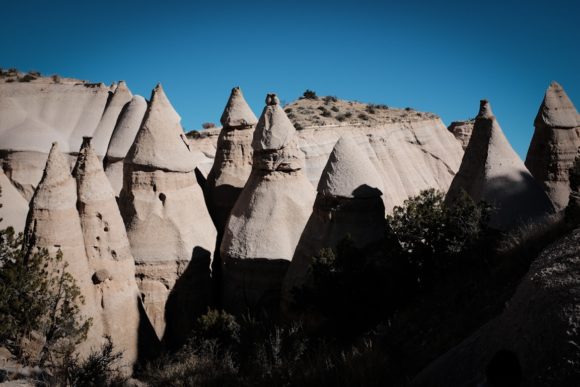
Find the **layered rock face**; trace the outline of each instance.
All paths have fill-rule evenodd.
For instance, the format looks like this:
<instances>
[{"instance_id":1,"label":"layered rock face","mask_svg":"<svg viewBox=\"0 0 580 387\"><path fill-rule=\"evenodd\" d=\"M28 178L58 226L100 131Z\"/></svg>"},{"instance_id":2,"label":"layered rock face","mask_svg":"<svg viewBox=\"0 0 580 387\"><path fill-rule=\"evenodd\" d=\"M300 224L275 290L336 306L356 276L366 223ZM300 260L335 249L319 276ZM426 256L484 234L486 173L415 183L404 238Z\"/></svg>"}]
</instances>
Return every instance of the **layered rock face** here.
<instances>
[{"instance_id":1,"label":"layered rock face","mask_svg":"<svg viewBox=\"0 0 580 387\"><path fill-rule=\"evenodd\" d=\"M251 174L230 215L221 245L221 257L223 261L223 300L225 308L235 313L243 312L247 308L254 309L265 308L271 310L278 310L282 281L301 234L310 215L315 195L314 189L302 170L305 158L295 142L295 129L282 109L276 96L271 94L267 96L266 104L255 130L252 141L253 155L253 165Z\"/></svg>"},{"instance_id":2,"label":"layered rock face","mask_svg":"<svg viewBox=\"0 0 580 387\"><path fill-rule=\"evenodd\" d=\"M140 315L141 300L135 277L135 265L126 232L113 191L100 162L90 143L90 138L86 138L81 149L73 174L77 182L78 206L88 262L93 273L92 280L97 293L97 301L100 305L104 332L111 337L116 350L122 351L124 363L131 366L137 361L139 353L139 345L154 345L154 343L139 342L155 336L146 314Z\"/></svg>"},{"instance_id":3,"label":"layered rock face","mask_svg":"<svg viewBox=\"0 0 580 387\"><path fill-rule=\"evenodd\" d=\"M104 162L106 174L110 182L117 197L122 189L123 181L123 162L126 155L134 141L137 133L140 127L147 108L147 103L143 97L137 95L132 97L129 103L126 104L120 114L109 142Z\"/></svg>"},{"instance_id":4,"label":"layered rock face","mask_svg":"<svg viewBox=\"0 0 580 387\"><path fill-rule=\"evenodd\" d=\"M485 325L467 339L431 364L417 376L412 385L417 386L463 386L484 385L486 368L498 360L499 351L508 351L521 367L522 384L496 384L501 385L543 386L574 386L580 379L580 350L577 344L580 340L580 272L580 228L544 250L534 262L502 314ZM504 375L497 375L505 379L509 372L516 373L517 369L509 369L510 363L501 364Z\"/></svg>"},{"instance_id":5,"label":"layered rock face","mask_svg":"<svg viewBox=\"0 0 580 387\"><path fill-rule=\"evenodd\" d=\"M210 212L218 230L218 234L222 234L228 217L252 170L252 148L251 144L255 126L258 120L246 102L239 87L235 87L232 91L221 118L222 129L219 136L213 167L207 177L206 188Z\"/></svg>"},{"instance_id":6,"label":"layered rock face","mask_svg":"<svg viewBox=\"0 0 580 387\"><path fill-rule=\"evenodd\" d=\"M568 202L570 192L568 172L578 154L580 146L580 120L576 109L562 87L553 81L546 91L545 96L534 122L535 130L527 155L525 164L535 178L543 184L544 189L558 210L565 208Z\"/></svg>"},{"instance_id":7,"label":"layered rock face","mask_svg":"<svg viewBox=\"0 0 580 387\"><path fill-rule=\"evenodd\" d=\"M322 248L335 248L340 241L349 236L357 248L363 248L382 239L385 228L385 211L382 198L383 182L371 161L351 137L341 137L334 147L318 185L318 192L311 215L301 237L283 283L282 294L282 309L287 315L293 301L292 290L296 287L302 287L308 283L309 270L313 257L317 256Z\"/></svg>"},{"instance_id":8,"label":"layered rock face","mask_svg":"<svg viewBox=\"0 0 580 387\"><path fill-rule=\"evenodd\" d=\"M188 143L180 123L180 118L171 105L159 84L152 92L151 100L140 129L125 159L123 187L119 199L119 204L136 264L137 280L143 299L145 309L159 336L164 338L170 345L179 341L187 332L198 314L206 311L210 296L210 269L211 257L216 241L216 231L206 207L201 189L197 183L194 173L195 166Z\"/></svg>"},{"instance_id":9,"label":"layered rock face","mask_svg":"<svg viewBox=\"0 0 580 387\"><path fill-rule=\"evenodd\" d=\"M288 105L285 109L295 122L299 122L303 127L295 133L300 149L305 153L305 164L304 171L314 186L318 183L323 169L334 146L341 136L351 136L368 156L383 179L385 190L383 198L388 213L396 205L401 205L408 197L417 195L422 189L435 188L446 191L459 168L463 154L462 146L447 129L438 117L432 114L398 109L379 109L375 114L363 113L376 118L372 121L352 122L332 120L328 122L321 122L310 119L315 126L296 116L300 110L305 117L310 112L320 112L319 108L325 107L327 114L333 106L340 110L333 115L340 116L350 112L354 118L365 111L364 107L357 108L358 103L339 100L338 106L325 105L323 99L316 101L300 100ZM203 150L209 156L212 147L207 144L216 138L210 135L191 140L193 147ZM356 109L352 112L345 109ZM379 111L384 113L379 117Z\"/></svg>"},{"instance_id":10,"label":"layered rock face","mask_svg":"<svg viewBox=\"0 0 580 387\"><path fill-rule=\"evenodd\" d=\"M87 340L80 345L78 349L82 355L87 355L92 348L99 348L102 343L104 331L101 310L96 293L96 289L91 279L94 273L87 258L80 218L77 209L77 190L75 181L71 175L68 162L65 157L58 149L58 144L54 143L49 154L43 176L35 192L30 205L25 234L28 249L46 248L51 255L55 256L59 250L62 251L64 262L68 263L67 271L74 277L84 299L84 304L79 305L80 311L83 318L92 318L92 323Z\"/></svg>"},{"instance_id":11,"label":"layered rock face","mask_svg":"<svg viewBox=\"0 0 580 387\"><path fill-rule=\"evenodd\" d=\"M460 143L464 151L466 149L472 134L474 124L474 120L469 120L467 121L455 121L451 123L448 129L455 137Z\"/></svg>"},{"instance_id":12,"label":"layered rock face","mask_svg":"<svg viewBox=\"0 0 580 387\"><path fill-rule=\"evenodd\" d=\"M0 168L0 205L0 218L2 221L0 224L0 228L5 228L9 226L13 227L16 232L20 232L24 231L25 223L28 210L28 203L14 187Z\"/></svg>"},{"instance_id":13,"label":"layered rock face","mask_svg":"<svg viewBox=\"0 0 580 387\"><path fill-rule=\"evenodd\" d=\"M501 229L507 229L520 223L532 220L554 211L553 205L537 181L533 178L511 146L502 131L492 111L488 101L482 99L479 113L476 118L471 139L464 155L461 166L449 189L446 199L447 203L452 205L463 189L474 201L484 201L493 206L493 212L490 219L490 226Z\"/></svg>"}]
</instances>

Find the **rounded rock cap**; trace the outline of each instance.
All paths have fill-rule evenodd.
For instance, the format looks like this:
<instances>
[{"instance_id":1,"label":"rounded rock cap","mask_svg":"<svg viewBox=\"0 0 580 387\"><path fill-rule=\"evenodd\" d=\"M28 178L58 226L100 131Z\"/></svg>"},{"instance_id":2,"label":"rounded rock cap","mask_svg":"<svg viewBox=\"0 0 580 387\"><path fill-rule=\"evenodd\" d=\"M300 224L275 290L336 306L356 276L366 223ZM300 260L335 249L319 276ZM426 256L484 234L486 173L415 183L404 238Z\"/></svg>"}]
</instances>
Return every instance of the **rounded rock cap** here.
<instances>
[{"instance_id":1,"label":"rounded rock cap","mask_svg":"<svg viewBox=\"0 0 580 387\"><path fill-rule=\"evenodd\" d=\"M247 103L239 86L233 88L220 120L221 123L224 128L235 128L239 127L241 128L250 127L256 124L258 120L257 118Z\"/></svg>"},{"instance_id":2,"label":"rounded rock cap","mask_svg":"<svg viewBox=\"0 0 580 387\"><path fill-rule=\"evenodd\" d=\"M268 151L281 149L287 145L293 137L296 130L284 111L281 107L278 97L274 94L268 94L266 98L266 105L259 120L254 133L252 144L254 151Z\"/></svg>"}]
</instances>

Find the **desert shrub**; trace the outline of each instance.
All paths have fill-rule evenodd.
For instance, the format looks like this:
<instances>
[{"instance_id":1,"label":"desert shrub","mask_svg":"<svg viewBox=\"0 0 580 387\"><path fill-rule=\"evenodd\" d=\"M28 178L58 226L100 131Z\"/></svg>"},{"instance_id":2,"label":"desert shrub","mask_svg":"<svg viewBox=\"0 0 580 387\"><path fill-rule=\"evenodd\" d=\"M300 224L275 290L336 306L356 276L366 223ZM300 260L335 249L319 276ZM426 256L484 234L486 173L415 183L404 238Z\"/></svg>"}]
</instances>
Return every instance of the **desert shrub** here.
<instances>
[{"instance_id":1,"label":"desert shrub","mask_svg":"<svg viewBox=\"0 0 580 387\"><path fill-rule=\"evenodd\" d=\"M283 110L287 113L287 114L292 112L293 109L291 108L287 108Z\"/></svg>"},{"instance_id":2,"label":"desert shrub","mask_svg":"<svg viewBox=\"0 0 580 387\"><path fill-rule=\"evenodd\" d=\"M370 114L375 114L376 112L375 106L371 104L370 104L366 106L365 110Z\"/></svg>"},{"instance_id":3,"label":"desert shrub","mask_svg":"<svg viewBox=\"0 0 580 387\"><path fill-rule=\"evenodd\" d=\"M365 113L360 113L358 116L358 118L365 121L369 119L368 115L364 114Z\"/></svg>"},{"instance_id":4,"label":"desert shrub","mask_svg":"<svg viewBox=\"0 0 580 387\"><path fill-rule=\"evenodd\" d=\"M346 120L346 119L345 115L341 114L337 115L335 118L340 122L342 122Z\"/></svg>"},{"instance_id":5,"label":"desert shrub","mask_svg":"<svg viewBox=\"0 0 580 387\"><path fill-rule=\"evenodd\" d=\"M215 128L217 126L214 123L210 122L206 122L202 124L202 128L205 129Z\"/></svg>"},{"instance_id":6,"label":"desert shrub","mask_svg":"<svg viewBox=\"0 0 580 387\"><path fill-rule=\"evenodd\" d=\"M339 108L335 106L334 105L331 109L332 111L337 112L339 111Z\"/></svg>"},{"instance_id":7,"label":"desert shrub","mask_svg":"<svg viewBox=\"0 0 580 387\"><path fill-rule=\"evenodd\" d=\"M51 76L52 81L55 83L60 84L62 82L62 78L59 75L55 74Z\"/></svg>"},{"instance_id":8,"label":"desert shrub","mask_svg":"<svg viewBox=\"0 0 580 387\"><path fill-rule=\"evenodd\" d=\"M25 74L25 75L19 78L18 79L19 82L23 82L23 83L32 81L33 80L37 79L37 77L29 73L30 74Z\"/></svg>"},{"instance_id":9,"label":"desert shrub","mask_svg":"<svg viewBox=\"0 0 580 387\"><path fill-rule=\"evenodd\" d=\"M410 107L405 107L405 109L403 110L408 111L413 111L414 109Z\"/></svg>"},{"instance_id":10,"label":"desert shrub","mask_svg":"<svg viewBox=\"0 0 580 387\"><path fill-rule=\"evenodd\" d=\"M107 336L100 350L92 351L85 360L81 360L78 355L68 354L59 366L54 373L53 377L49 379L52 384L66 386L122 386L127 381L119 367L118 363L122 356L122 352L115 352L111 338Z\"/></svg>"},{"instance_id":11,"label":"desert shrub","mask_svg":"<svg viewBox=\"0 0 580 387\"><path fill-rule=\"evenodd\" d=\"M331 103L332 102L337 102L338 100L339 99L335 96L325 96L323 99L323 100L327 105Z\"/></svg>"},{"instance_id":12,"label":"desert shrub","mask_svg":"<svg viewBox=\"0 0 580 387\"><path fill-rule=\"evenodd\" d=\"M352 116L352 112L348 111L344 113L344 115L346 118L350 118Z\"/></svg>"},{"instance_id":13,"label":"desert shrub","mask_svg":"<svg viewBox=\"0 0 580 387\"><path fill-rule=\"evenodd\" d=\"M316 92L309 89L307 89L303 94L303 98L306 99L310 99L314 100L318 99Z\"/></svg>"},{"instance_id":14,"label":"desert shrub","mask_svg":"<svg viewBox=\"0 0 580 387\"><path fill-rule=\"evenodd\" d=\"M66 271L67 263L63 262L62 253L58 252L54 258L45 250L39 250L26 253L22 234L15 234L11 227L0 231L0 345L5 347L23 364L53 366L68 353L72 353L77 345L85 339L92 320L83 320L78 305L85 303L74 278ZM42 338L32 352L27 344L31 339L39 336Z\"/></svg>"},{"instance_id":15,"label":"desert shrub","mask_svg":"<svg viewBox=\"0 0 580 387\"><path fill-rule=\"evenodd\" d=\"M234 316L223 311L211 309L208 309L207 313L199 317L194 327L194 342L201 342L205 340L215 340L217 344L227 348L239 344L240 338L240 326L237 322Z\"/></svg>"}]
</instances>

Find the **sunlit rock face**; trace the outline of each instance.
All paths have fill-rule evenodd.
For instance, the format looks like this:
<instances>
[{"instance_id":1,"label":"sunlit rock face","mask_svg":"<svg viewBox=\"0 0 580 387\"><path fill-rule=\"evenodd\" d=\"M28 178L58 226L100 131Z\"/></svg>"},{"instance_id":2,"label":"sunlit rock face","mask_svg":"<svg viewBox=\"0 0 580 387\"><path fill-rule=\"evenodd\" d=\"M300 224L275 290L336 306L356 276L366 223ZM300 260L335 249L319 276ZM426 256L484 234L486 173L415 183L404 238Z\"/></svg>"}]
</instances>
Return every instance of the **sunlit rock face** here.
<instances>
[{"instance_id":1,"label":"sunlit rock face","mask_svg":"<svg viewBox=\"0 0 580 387\"><path fill-rule=\"evenodd\" d=\"M539 218L554 211L553 205L538 183L532 176L511 146L502 131L492 111L488 101L482 100L480 106L480 111L476 118L472 135L461 164L460 168L449 189L446 199L446 203L452 205L463 190L475 201L485 201L494 208L490 220L490 226L502 229L506 229L527 221Z\"/></svg>"},{"instance_id":2,"label":"sunlit rock face","mask_svg":"<svg viewBox=\"0 0 580 387\"><path fill-rule=\"evenodd\" d=\"M101 312L104 334L109 335L116 349L122 352L122 362L130 371L139 358L139 346L155 346L154 331L146 315L140 312L142 308L140 295L135 278L135 262L132 255L124 224L116 202L114 192L105 174L101 163L91 145L90 138L86 138L80 151L73 173L77 183L78 200L77 205L79 212L89 266L93 273L92 278Z\"/></svg>"},{"instance_id":3,"label":"sunlit rock face","mask_svg":"<svg viewBox=\"0 0 580 387\"><path fill-rule=\"evenodd\" d=\"M252 170L252 148L251 144L255 126L258 120L246 102L239 87L235 87L232 91L221 118L222 129L219 135L213 166L207 177L206 188L209 208L217 228L218 234L222 234L229 215Z\"/></svg>"},{"instance_id":4,"label":"sunlit rock face","mask_svg":"<svg viewBox=\"0 0 580 387\"><path fill-rule=\"evenodd\" d=\"M296 246L310 214L315 195L314 188L303 173L304 156L297 146L295 135L295 129L280 106L277 96L270 94L266 100L266 105L256 127L252 140L253 156L252 172L233 209L226 226L221 246L221 255L223 262L223 302L226 309L239 313L248 309L261 309L278 310L282 281L295 250Z\"/></svg>"},{"instance_id":5,"label":"sunlit rock face","mask_svg":"<svg viewBox=\"0 0 580 387\"><path fill-rule=\"evenodd\" d=\"M570 192L569 175L569 170L572 166L575 158L579 154L580 142L580 120L576 109L564 90L557 82L552 82L546 91L544 98L534 122L535 130L527 155L525 164L535 178L543 184L544 189L558 210L565 208L568 202Z\"/></svg>"},{"instance_id":6,"label":"sunlit rock face","mask_svg":"<svg viewBox=\"0 0 580 387\"><path fill-rule=\"evenodd\" d=\"M143 298L145 309L159 337L164 339L171 347L182 341L198 315L205 312L210 301L210 263L216 240L216 231L207 209L201 188L198 184L194 173L195 163L180 123L180 118L173 108L159 84L153 91L149 105L142 124L124 162L124 179L119 204L136 264L137 282Z\"/></svg>"},{"instance_id":7,"label":"sunlit rock face","mask_svg":"<svg viewBox=\"0 0 580 387\"><path fill-rule=\"evenodd\" d=\"M132 144L141 125L145 113L147 109L147 101L142 97L137 95L132 97L129 103L126 104L120 114L114 129L109 143L104 161L106 175L109 179L117 197L122 189L123 181L123 161Z\"/></svg>"},{"instance_id":8,"label":"sunlit rock face","mask_svg":"<svg viewBox=\"0 0 580 387\"><path fill-rule=\"evenodd\" d=\"M292 315L293 289L302 287L309 282L309 268L316 256L325 248L335 248L344 238L349 237L357 248L363 248L381 240L384 234L385 226L384 206L382 198L383 182L371 161L351 137L341 137L336 144L324 169L317 189L318 193L308 222L302 234L283 283L282 294L282 312L287 316Z\"/></svg>"},{"instance_id":9,"label":"sunlit rock face","mask_svg":"<svg viewBox=\"0 0 580 387\"><path fill-rule=\"evenodd\" d=\"M99 348L103 342L104 327L102 317L102 309L97 296L97 290L92 280L93 271L87 257L80 218L77 208L77 189L75 180L71 175L68 160L59 150L58 144L54 143L49 153L42 178L36 189L30 205L25 234L27 248L31 251L37 249L47 249L52 256L56 256L58 252L62 251L63 259L62 264L66 263L66 271L73 276L85 303L79 303L80 314L83 319L92 319L92 323L86 340L78 348L78 352L83 356L89 355L92 348Z\"/></svg>"}]
</instances>

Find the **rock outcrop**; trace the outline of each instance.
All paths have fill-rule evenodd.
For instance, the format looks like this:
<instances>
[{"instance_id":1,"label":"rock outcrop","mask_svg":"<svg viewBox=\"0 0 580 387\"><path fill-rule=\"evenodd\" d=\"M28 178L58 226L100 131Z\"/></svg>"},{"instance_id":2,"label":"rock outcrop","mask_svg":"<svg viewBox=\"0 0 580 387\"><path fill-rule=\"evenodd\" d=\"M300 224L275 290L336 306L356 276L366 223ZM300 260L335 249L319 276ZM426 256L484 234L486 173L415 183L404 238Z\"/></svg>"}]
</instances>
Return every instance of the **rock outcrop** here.
<instances>
[{"instance_id":1,"label":"rock outcrop","mask_svg":"<svg viewBox=\"0 0 580 387\"><path fill-rule=\"evenodd\" d=\"M1 218L0 229L12 226L16 232L20 232L24 231L28 209L28 203L24 198L11 183L2 170L0 168L0 220Z\"/></svg>"},{"instance_id":2,"label":"rock outcrop","mask_svg":"<svg viewBox=\"0 0 580 387\"><path fill-rule=\"evenodd\" d=\"M312 213L302 234L283 283L282 294L282 309L287 315L293 301L292 292L295 287L307 285L309 270L313 257L317 256L323 248L335 248L340 241L349 236L356 247L363 248L382 239L385 231L385 210L382 198L383 182L371 161L351 137L341 137L335 145L318 185L318 192Z\"/></svg>"},{"instance_id":3,"label":"rock outcrop","mask_svg":"<svg viewBox=\"0 0 580 387\"><path fill-rule=\"evenodd\" d=\"M180 123L180 118L168 100L162 88L159 84L152 92L151 100L139 131L124 161L124 180L119 203L136 264L137 280L143 299L146 311L158 335L167 341L169 345L177 344L187 332L199 313L205 312L210 298L210 269L211 257L216 241L216 231L206 207L202 191L197 182L194 173L195 166L188 143Z\"/></svg>"},{"instance_id":4,"label":"rock outcrop","mask_svg":"<svg viewBox=\"0 0 580 387\"><path fill-rule=\"evenodd\" d=\"M493 374L493 365L502 359L511 360L499 365L504 375L497 375L506 382L510 372L517 378L519 367L522 379L520 384L492 384L497 385L548 386L574 386L580 379L580 291L580 228L569 235L544 250L534 262L502 314L485 325L470 337L431 364L414 379L413 386L465 386L484 385L486 373Z\"/></svg>"},{"instance_id":5,"label":"rock outcrop","mask_svg":"<svg viewBox=\"0 0 580 387\"><path fill-rule=\"evenodd\" d=\"M82 355L86 355L93 349L100 348L102 343L104 330L101 315L101 308L96 297L96 289L91 279L94 273L87 258L80 218L77 209L77 190L75 181L71 175L68 162L64 155L59 151L57 143L53 143L42 178L38 185L30 204L25 234L27 248L31 251L37 248L45 248L54 257L60 249L63 255L63 261L68 264L66 269L74 278L84 300L84 304L79 305L81 317L93 319L87 340L80 345L78 349Z\"/></svg>"},{"instance_id":6,"label":"rock outcrop","mask_svg":"<svg viewBox=\"0 0 580 387\"><path fill-rule=\"evenodd\" d=\"M239 87L234 87L232 91L221 118L222 129L219 136L213 167L207 177L206 188L209 208L218 231L218 235L222 235L228 217L252 170L252 148L251 144L255 126L258 120L246 102Z\"/></svg>"},{"instance_id":7,"label":"rock outcrop","mask_svg":"<svg viewBox=\"0 0 580 387\"><path fill-rule=\"evenodd\" d=\"M433 114L404 109L396 109L340 100L326 104L326 97L318 100L301 99L286 106L285 110L293 123L301 127L296 133L297 142L305 155L305 173L314 186L318 184L322 171L335 144L341 136L351 136L368 156L383 179L385 190L383 198L387 213L396 205L402 205L405 199L418 194L422 189L435 188L446 191L459 168L463 154L462 146L447 129L439 118ZM192 147L202 150L206 156L211 157L211 151L217 141L216 137L210 134L191 139ZM318 117L324 121L311 118L316 114L331 114L332 117Z\"/></svg>"},{"instance_id":8,"label":"rock outcrop","mask_svg":"<svg viewBox=\"0 0 580 387\"><path fill-rule=\"evenodd\" d=\"M468 120L466 121L454 121L449 125L448 129L455 137L460 143L464 151L466 149L472 134L474 124L474 120Z\"/></svg>"},{"instance_id":9,"label":"rock outcrop","mask_svg":"<svg viewBox=\"0 0 580 387\"><path fill-rule=\"evenodd\" d=\"M97 301L101 307L104 334L110 335L116 350L123 352L123 363L131 366L138 360L139 346L154 345L154 343L139 343L145 339L154 337L153 329L146 315L140 315L141 300L135 277L135 264L123 221L119 211L113 190L104 172L102 165L90 143L90 138L86 138L81 148L73 174L77 181L78 205L87 257L92 273L92 280L97 293Z\"/></svg>"},{"instance_id":10,"label":"rock outcrop","mask_svg":"<svg viewBox=\"0 0 580 387\"><path fill-rule=\"evenodd\" d=\"M565 208L568 202L570 192L568 172L578 154L580 147L580 120L576 109L564 90L557 82L552 82L547 90L534 122L535 129L526 158L525 164L534 177L543 184L544 189L558 210Z\"/></svg>"},{"instance_id":11,"label":"rock outcrop","mask_svg":"<svg viewBox=\"0 0 580 387\"><path fill-rule=\"evenodd\" d=\"M518 224L539 218L554 211L553 205L537 181L533 178L511 146L502 131L492 111L488 101L482 99L479 113L476 118L472 135L458 172L450 186L446 199L447 203L452 205L463 189L474 201L484 201L494 207L490 219L490 226L500 229L508 229Z\"/></svg>"},{"instance_id":12,"label":"rock outcrop","mask_svg":"<svg viewBox=\"0 0 580 387\"><path fill-rule=\"evenodd\" d=\"M295 142L295 129L279 104L278 98L273 94L269 94L266 100L266 105L255 129L252 142L253 154L253 165L251 174L230 215L221 245L221 254L224 280L223 299L225 308L235 313L243 312L247 308L254 309L265 308L269 310L278 310L282 281L302 232L310 215L315 195L314 189L302 170L304 163L304 156Z\"/></svg>"},{"instance_id":13,"label":"rock outcrop","mask_svg":"<svg viewBox=\"0 0 580 387\"><path fill-rule=\"evenodd\" d=\"M120 114L110 140L104 161L106 175L109 179L117 197L122 189L123 181L123 162L126 155L134 141L137 133L140 127L147 108L147 101L142 97L137 95L132 97L131 101L125 105Z\"/></svg>"},{"instance_id":14,"label":"rock outcrop","mask_svg":"<svg viewBox=\"0 0 580 387\"><path fill-rule=\"evenodd\" d=\"M133 96L124 81L120 81L114 91L110 91L106 106L100 121L94 132L93 146L96 154L102 157L107 151L107 149L117 122L120 117L120 114L125 105L131 101Z\"/></svg>"}]
</instances>

